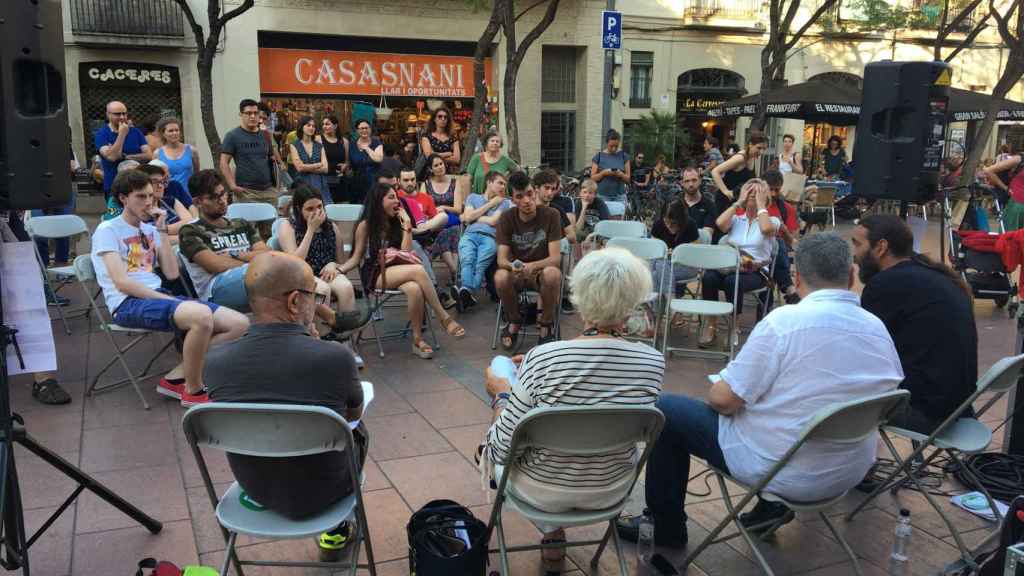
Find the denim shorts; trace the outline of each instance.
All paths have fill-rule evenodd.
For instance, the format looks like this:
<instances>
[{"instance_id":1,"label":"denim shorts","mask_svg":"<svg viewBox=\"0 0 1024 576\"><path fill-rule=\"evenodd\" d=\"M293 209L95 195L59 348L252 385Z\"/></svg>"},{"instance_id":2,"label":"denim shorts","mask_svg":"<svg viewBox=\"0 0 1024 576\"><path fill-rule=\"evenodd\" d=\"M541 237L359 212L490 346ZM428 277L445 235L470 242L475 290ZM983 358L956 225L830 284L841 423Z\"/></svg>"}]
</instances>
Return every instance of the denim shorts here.
<instances>
[{"instance_id":1,"label":"denim shorts","mask_svg":"<svg viewBox=\"0 0 1024 576\"><path fill-rule=\"evenodd\" d=\"M122 327L164 332L179 331L173 320L173 316L178 306L187 300L181 298L167 299L144 299L132 297L127 297L118 307L112 316L115 323ZM212 312L216 312L218 305L210 302L190 300L208 306Z\"/></svg>"}]
</instances>

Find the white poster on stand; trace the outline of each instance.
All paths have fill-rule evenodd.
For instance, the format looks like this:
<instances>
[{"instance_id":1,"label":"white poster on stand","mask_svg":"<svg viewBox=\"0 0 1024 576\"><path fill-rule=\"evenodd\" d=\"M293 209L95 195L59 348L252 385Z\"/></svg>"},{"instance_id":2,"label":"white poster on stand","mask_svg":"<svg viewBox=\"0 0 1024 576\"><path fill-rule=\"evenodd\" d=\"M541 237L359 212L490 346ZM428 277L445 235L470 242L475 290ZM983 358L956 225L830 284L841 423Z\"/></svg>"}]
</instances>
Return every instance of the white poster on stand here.
<instances>
[{"instance_id":1,"label":"white poster on stand","mask_svg":"<svg viewBox=\"0 0 1024 576\"><path fill-rule=\"evenodd\" d=\"M14 345L7 346L6 359L9 375L57 370L56 353L50 317L46 304L43 280L35 254L36 246L31 242L0 243L0 283L2 291L3 324L18 331L15 336L21 356L20 361Z\"/></svg>"}]
</instances>

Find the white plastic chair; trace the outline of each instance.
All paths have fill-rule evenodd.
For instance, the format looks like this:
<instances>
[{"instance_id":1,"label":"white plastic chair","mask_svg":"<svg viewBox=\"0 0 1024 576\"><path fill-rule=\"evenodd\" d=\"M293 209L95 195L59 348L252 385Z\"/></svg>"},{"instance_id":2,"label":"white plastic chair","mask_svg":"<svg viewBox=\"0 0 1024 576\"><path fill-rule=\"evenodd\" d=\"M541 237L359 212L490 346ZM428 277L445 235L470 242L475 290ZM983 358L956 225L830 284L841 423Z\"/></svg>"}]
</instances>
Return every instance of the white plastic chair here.
<instances>
[{"instance_id":1,"label":"white plastic chair","mask_svg":"<svg viewBox=\"0 0 1024 576\"><path fill-rule=\"evenodd\" d=\"M594 228L593 235L600 238L608 239L620 237L637 238L643 238L647 237L647 227L643 222L627 220L602 220L597 223Z\"/></svg>"},{"instance_id":2,"label":"white plastic chair","mask_svg":"<svg viewBox=\"0 0 1024 576\"><path fill-rule=\"evenodd\" d=\"M359 204L326 204L325 209L327 217L332 223L349 223L355 225L359 220L362 214L363 206ZM351 244L345 243L344 247L345 253L350 253L352 249Z\"/></svg>"},{"instance_id":3,"label":"white plastic chair","mask_svg":"<svg viewBox=\"0 0 1024 576\"><path fill-rule=\"evenodd\" d=\"M873 437L881 424L911 397L906 390L894 390L821 408L805 426L798 440L754 486L747 485L712 467L720 488L728 514L685 559L681 567L682 572L709 546L739 536L743 537L765 573L770 576L774 574L748 530L739 520L740 513L755 496L774 502L781 502L797 512L817 513L850 558L855 574L863 576L857 556L825 512L843 500L848 491L839 491L833 496L815 501L796 501L766 491L765 488L806 442L814 440L858 447L863 440ZM734 505L728 490L726 479L748 490L746 495ZM722 538L716 538L730 523L734 523L738 531ZM767 538L780 526L778 522L765 528L759 538Z\"/></svg>"},{"instance_id":4,"label":"white plastic chair","mask_svg":"<svg viewBox=\"0 0 1024 576\"><path fill-rule=\"evenodd\" d=\"M237 573L242 574L241 565L312 567L339 569L346 568L354 576L358 568L368 569L371 576L377 575L361 491L359 468L354 440L348 423L333 410L318 406L242 403L208 403L190 408L183 418L182 425L226 541L226 551L220 574L226 576L230 562L234 562ZM221 498L217 497L209 471L200 449L204 446L235 454L269 458L298 457L336 451L346 453L352 480L352 493L315 516L301 520L291 520L269 510L253 510L240 502L242 490L237 482L233 482ZM349 546L350 559L342 562L274 561L240 560L235 549L237 535L242 534L275 540L308 538L330 530L354 516L355 522L353 541ZM358 564L360 540L365 546L367 564Z\"/></svg>"},{"instance_id":5,"label":"white plastic chair","mask_svg":"<svg viewBox=\"0 0 1024 576\"><path fill-rule=\"evenodd\" d=\"M272 222L278 218L277 210L273 204L259 202L251 203L238 202L230 204L227 211L227 218L232 219L242 219L254 224L265 222Z\"/></svg>"},{"instance_id":6,"label":"white plastic chair","mask_svg":"<svg viewBox=\"0 0 1024 576\"><path fill-rule=\"evenodd\" d=\"M277 200L277 208L279 209L283 208L288 205L291 201L292 197L291 195L280 195Z\"/></svg>"},{"instance_id":7,"label":"white plastic chair","mask_svg":"<svg viewBox=\"0 0 1024 576\"><path fill-rule=\"evenodd\" d=\"M662 240L654 238L634 238L619 237L608 240L607 247L619 247L625 249L635 256L648 262L653 268L656 262L660 262L660 269L654 289L647 299L647 303L654 303L655 322L653 328L653 336L649 338L632 336L628 337L629 340L647 342L657 349L657 343L659 336L659 324L665 314L662 297L661 299L659 290L664 283L666 273L671 279L672 269L667 260L668 252L667 246Z\"/></svg>"},{"instance_id":8,"label":"white plastic chair","mask_svg":"<svg viewBox=\"0 0 1024 576\"><path fill-rule=\"evenodd\" d=\"M105 319L95 299L86 286L86 282L97 280L90 255L80 255L75 258L73 265L75 276L81 286L98 321L100 329L107 337L113 350L113 356L91 381L86 391L87 396L113 390L129 383L133 386L145 409L149 410L150 406L141 391L139 381L152 375L149 371L155 362L174 342L173 337L153 355L141 373L135 375L127 363L123 355L144 340L159 333L149 330L123 327ZM116 363L119 363L127 376L127 378L98 387L99 378ZM135 336L126 346L120 347L114 337L115 334Z\"/></svg>"},{"instance_id":9,"label":"white plastic chair","mask_svg":"<svg viewBox=\"0 0 1024 576\"><path fill-rule=\"evenodd\" d=\"M732 360L736 343L732 335L736 325L736 308L732 302L674 298L669 302L669 314L677 313L701 316L705 321L714 322L719 316L729 319L729 351L711 351L699 349L670 347L670 341L672 322L664 322L664 351L668 356L673 352L684 352L688 355L701 357L710 356L716 357L726 356L728 360ZM732 269L735 274L734 293L738 293L738 285L740 260L738 251L731 246L690 244L681 244L673 250L670 262L702 270L715 269L719 270Z\"/></svg>"},{"instance_id":10,"label":"white plastic chair","mask_svg":"<svg viewBox=\"0 0 1024 576\"><path fill-rule=\"evenodd\" d=\"M626 208L626 204L624 202L610 201L605 201L610 217L621 217L625 215Z\"/></svg>"},{"instance_id":11,"label":"white plastic chair","mask_svg":"<svg viewBox=\"0 0 1024 576\"><path fill-rule=\"evenodd\" d=\"M88 234L88 228L86 223L81 217L72 214L59 215L30 216L25 223L26 230L33 239L37 238L51 240L66 239L70 242L82 234ZM75 278L74 265L47 267L38 251L34 250L49 293L56 296L59 289L66 283L68 278ZM72 333L62 306L56 306L58 315L68 336ZM89 309L85 308L75 313L72 317L88 315ZM50 280L51 273L58 281L58 285L54 287Z\"/></svg>"},{"instance_id":12,"label":"white plastic chair","mask_svg":"<svg viewBox=\"0 0 1024 576\"><path fill-rule=\"evenodd\" d=\"M960 532L928 490L922 486L916 475L908 473L910 464L921 457L928 447L935 449L916 469L923 470L937 457L943 454L947 455L984 495L991 510L997 510L989 492L978 480L969 467L963 464L960 455L977 453L985 450L992 441L992 432L987 425L980 421L980 416L993 406L1008 390L1016 385L1024 367L1024 355L1000 359L978 380L976 390L929 435L894 426L882 426L881 437L898 465L872 493L847 515L847 520L851 519L880 493L888 487L894 495L904 483L912 483L925 497L942 519L953 536L965 565L973 568L977 567L977 550L983 550L988 538L973 552L964 543ZM901 457L889 438L889 434L900 436L917 443L916 449L906 458ZM961 415L985 392L994 392L993 397L972 417ZM999 536L1002 524L998 522L989 538ZM903 475L903 479L892 484L897 475Z\"/></svg>"},{"instance_id":13,"label":"white plastic chair","mask_svg":"<svg viewBox=\"0 0 1024 576\"><path fill-rule=\"evenodd\" d=\"M664 424L664 415L654 405L626 407L605 405L596 406L545 407L531 409L522 419L514 430L508 454L519 454L529 448L547 449L561 455L580 456L627 450L631 447L639 451L638 442L645 445L636 462L629 490L625 491L621 501L605 509L595 510L576 509L554 513L541 510L527 503L515 495L515 464L505 465L498 483L497 494L488 525L488 540L492 530L497 531L501 572L503 576L511 575L507 553L541 549L543 545L506 546L501 514L506 504L532 522L565 527L583 526L606 522L609 526L600 540L566 542L563 547L599 545L590 565L596 566L610 536L617 552L621 575L626 576L629 572L615 525L629 498L630 493Z\"/></svg>"}]
</instances>

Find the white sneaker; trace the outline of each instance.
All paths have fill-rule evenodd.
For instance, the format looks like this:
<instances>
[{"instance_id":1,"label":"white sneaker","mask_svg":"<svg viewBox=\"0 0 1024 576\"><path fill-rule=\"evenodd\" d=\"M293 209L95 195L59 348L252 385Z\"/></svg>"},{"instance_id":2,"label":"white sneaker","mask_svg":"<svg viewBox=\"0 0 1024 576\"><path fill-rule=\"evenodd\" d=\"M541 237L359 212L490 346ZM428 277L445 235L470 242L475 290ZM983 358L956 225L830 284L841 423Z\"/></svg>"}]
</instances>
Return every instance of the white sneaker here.
<instances>
[{"instance_id":1,"label":"white sneaker","mask_svg":"<svg viewBox=\"0 0 1024 576\"><path fill-rule=\"evenodd\" d=\"M354 357L357 368L357 369L361 370L365 368L365 364L363 359L360 354L354 353Z\"/></svg>"}]
</instances>

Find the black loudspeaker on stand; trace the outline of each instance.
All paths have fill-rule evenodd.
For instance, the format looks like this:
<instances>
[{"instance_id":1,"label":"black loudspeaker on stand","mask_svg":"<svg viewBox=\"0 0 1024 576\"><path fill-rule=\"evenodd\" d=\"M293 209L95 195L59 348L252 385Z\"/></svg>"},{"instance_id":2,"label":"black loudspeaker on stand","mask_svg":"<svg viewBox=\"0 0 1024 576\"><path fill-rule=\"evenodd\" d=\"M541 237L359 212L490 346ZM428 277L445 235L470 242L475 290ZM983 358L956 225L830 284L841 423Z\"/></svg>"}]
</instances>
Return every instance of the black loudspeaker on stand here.
<instances>
[{"instance_id":1,"label":"black loudspeaker on stand","mask_svg":"<svg viewBox=\"0 0 1024 576\"><path fill-rule=\"evenodd\" d=\"M861 111L857 127L854 155L857 194L871 198L900 200L904 202L920 202L933 199L936 192L946 132L951 71L949 65L941 62L906 62L882 61L868 64L865 68Z\"/></svg>"},{"instance_id":2,"label":"black loudspeaker on stand","mask_svg":"<svg viewBox=\"0 0 1024 576\"><path fill-rule=\"evenodd\" d=\"M61 0L0 0L0 209L33 209L68 203L71 188L68 170L70 157L64 79ZM156 534L163 525L147 515L28 435L23 418L11 412L7 358L7 350L12 347L20 359L15 330L3 324L3 309L0 301L0 546L0 566L8 570L21 569L24 576L30 575L29 548L75 500L84 490L89 490ZM78 483L77 488L40 527L32 537L26 534L14 455L15 442Z\"/></svg>"}]
</instances>

